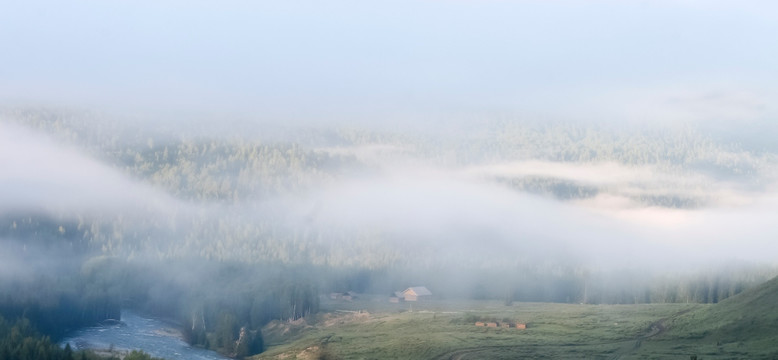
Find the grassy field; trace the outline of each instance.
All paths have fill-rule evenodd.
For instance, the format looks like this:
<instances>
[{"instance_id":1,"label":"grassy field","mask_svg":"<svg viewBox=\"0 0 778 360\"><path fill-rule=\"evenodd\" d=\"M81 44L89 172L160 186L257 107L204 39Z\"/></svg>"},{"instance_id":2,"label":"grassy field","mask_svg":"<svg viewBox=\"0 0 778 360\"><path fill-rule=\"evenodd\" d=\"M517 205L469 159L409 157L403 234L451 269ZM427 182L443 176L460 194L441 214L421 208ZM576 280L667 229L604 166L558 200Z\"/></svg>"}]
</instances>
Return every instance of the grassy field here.
<instances>
[{"instance_id":1,"label":"grassy field","mask_svg":"<svg viewBox=\"0 0 778 360\"><path fill-rule=\"evenodd\" d=\"M639 353L646 358L663 358L662 355L674 352L692 352L698 354L700 359L736 358L743 359L778 359L778 278L774 278L756 288L727 299L715 305L700 307L682 315L670 318L666 322L667 331L652 338L650 342L645 342Z\"/></svg>"},{"instance_id":2,"label":"grassy field","mask_svg":"<svg viewBox=\"0 0 778 360\"><path fill-rule=\"evenodd\" d=\"M569 359L689 359L694 355L698 359L778 359L778 277L761 285L713 305L687 304L598 305L538 303L514 303L511 307L495 301L472 301L438 300L414 303L389 303L385 297L364 296L352 302L324 299L321 313L314 318L295 322L273 322L263 329L268 350L254 359ZM526 324L526 329L477 327L475 321L501 321Z\"/></svg>"},{"instance_id":3,"label":"grassy field","mask_svg":"<svg viewBox=\"0 0 778 360\"><path fill-rule=\"evenodd\" d=\"M661 321L705 306L682 304L633 305L595 305L532 303L518 303L508 306L496 301L465 301L437 300L415 303L389 303L385 297L363 297L352 302L323 300L323 312L314 319L292 323L273 322L263 330L268 350L255 359L485 359L608 359L642 357L641 346L661 331L656 325ZM490 320L526 323L527 329L476 327L475 321ZM678 358L689 359L691 349L678 349Z\"/></svg>"}]
</instances>

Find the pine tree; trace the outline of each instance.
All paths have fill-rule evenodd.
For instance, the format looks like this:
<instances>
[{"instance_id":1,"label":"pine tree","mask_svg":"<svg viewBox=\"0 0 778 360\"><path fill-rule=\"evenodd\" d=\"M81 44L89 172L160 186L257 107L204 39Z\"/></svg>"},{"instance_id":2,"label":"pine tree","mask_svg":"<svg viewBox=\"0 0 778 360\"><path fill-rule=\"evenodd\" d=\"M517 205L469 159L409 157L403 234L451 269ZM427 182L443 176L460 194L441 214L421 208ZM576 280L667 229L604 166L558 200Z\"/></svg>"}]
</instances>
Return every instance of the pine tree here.
<instances>
[{"instance_id":1,"label":"pine tree","mask_svg":"<svg viewBox=\"0 0 778 360\"><path fill-rule=\"evenodd\" d=\"M73 353L70 345L68 342L65 347L63 353L63 357L61 357L65 360L73 360Z\"/></svg>"}]
</instances>

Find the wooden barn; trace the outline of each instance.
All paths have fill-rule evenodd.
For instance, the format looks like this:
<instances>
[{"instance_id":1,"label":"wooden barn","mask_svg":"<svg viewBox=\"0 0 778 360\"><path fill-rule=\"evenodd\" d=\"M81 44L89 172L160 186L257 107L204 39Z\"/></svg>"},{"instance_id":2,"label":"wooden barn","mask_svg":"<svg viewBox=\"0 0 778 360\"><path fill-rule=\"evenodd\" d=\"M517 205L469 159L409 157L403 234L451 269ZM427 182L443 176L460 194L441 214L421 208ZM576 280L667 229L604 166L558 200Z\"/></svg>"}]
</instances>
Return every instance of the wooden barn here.
<instances>
[{"instance_id":1,"label":"wooden barn","mask_svg":"<svg viewBox=\"0 0 778 360\"><path fill-rule=\"evenodd\" d=\"M403 291L402 293L405 301L418 301L423 298L431 296L432 294L426 287L422 286L418 286L416 287L411 287Z\"/></svg>"}]
</instances>

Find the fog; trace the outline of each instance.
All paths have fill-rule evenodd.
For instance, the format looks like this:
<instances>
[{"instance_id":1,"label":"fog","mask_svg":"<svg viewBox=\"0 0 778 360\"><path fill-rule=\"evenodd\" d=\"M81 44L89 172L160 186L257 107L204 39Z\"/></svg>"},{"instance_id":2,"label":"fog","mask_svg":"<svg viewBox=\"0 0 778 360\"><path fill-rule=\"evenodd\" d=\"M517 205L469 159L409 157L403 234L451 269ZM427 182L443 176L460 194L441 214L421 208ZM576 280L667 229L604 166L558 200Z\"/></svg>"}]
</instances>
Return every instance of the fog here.
<instances>
[{"instance_id":1,"label":"fog","mask_svg":"<svg viewBox=\"0 0 778 360\"><path fill-rule=\"evenodd\" d=\"M377 227L396 233L399 239L413 239L418 243L430 242L439 247L436 251L441 257L459 246L465 246L473 255L484 249L499 249L500 256L557 257L567 260L576 258L600 267L632 267L655 270L684 268L693 263L711 265L728 259L751 260L772 263L772 240L775 235L771 220L777 210L774 193L735 191L732 184L705 183L705 187L698 187L699 175L688 179L652 172L650 167L626 170L612 164L570 165L565 173L580 181L603 181L611 194L601 194L588 199L564 202L516 191L474 175L473 170L451 171L414 168L391 168L379 177L347 181L324 189L314 197L313 221L328 225ZM694 209L670 208L641 204L619 194L637 192L648 194L676 193L689 195L684 183L693 183L692 195L711 199L705 207ZM511 164L524 171L543 170L543 163ZM564 164L544 164L549 168L565 168ZM648 189L639 187L648 183Z\"/></svg>"},{"instance_id":2,"label":"fog","mask_svg":"<svg viewBox=\"0 0 778 360\"><path fill-rule=\"evenodd\" d=\"M45 135L28 130L11 123L0 123L0 163L3 169L0 175L0 212L20 211L18 212L43 211L55 213L103 213L107 211L117 214L122 212L135 213L146 210L150 214L161 213L169 215L176 205L175 200L166 194L130 178L113 168L66 144L58 143Z\"/></svg>"},{"instance_id":3,"label":"fog","mask_svg":"<svg viewBox=\"0 0 778 360\"><path fill-rule=\"evenodd\" d=\"M337 230L355 234L365 230L377 235L375 241L388 242L395 251L424 254L447 264L464 256L490 258L495 265L512 258L537 261L569 262L602 269L627 267L666 271L703 266L734 259L772 264L774 230L771 223L778 206L775 193L774 161L757 165L759 174L739 181L688 168L669 169L659 165L628 165L610 161L572 162L533 160L465 165L442 164L419 156L411 147L383 145L355 146L314 150L356 157L363 165L361 170L350 170L333 178L319 178L303 189L257 197L247 194L233 204L177 198L165 190L124 173L121 166L106 164L71 146L43 134L8 123L2 125L0 146L2 166L2 211L7 214L45 212L63 217L93 216L155 219L161 226L157 241L174 248L191 235L180 231L187 218L229 221L238 227L240 223L273 219L285 232ZM529 189L514 189L499 179L535 179L553 179L596 190L592 195L567 199ZM692 206L645 203L642 199L653 197L679 197L692 199ZM219 237L203 240L212 243L223 240ZM326 237L322 241L342 242ZM765 185L753 186L757 179Z\"/></svg>"},{"instance_id":4,"label":"fog","mask_svg":"<svg viewBox=\"0 0 778 360\"><path fill-rule=\"evenodd\" d=\"M9 289L9 311L24 314L30 299L54 298L33 317L58 319L51 314L82 314L81 319L49 320L47 331L61 331L113 317L124 306L182 321L190 343L206 347L217 323L227 319L256 332L272 320L295 320L317 312L320 295L351 290L383 294L422 284L444 297L582 303L717 302L777 275L778 149L775 142L777 85L775 4L761 1L738 4L721 1L531 1L269 2L34 1L5 5L0 15L0 242L0 288Z\"/></svg>"}]
</instances>

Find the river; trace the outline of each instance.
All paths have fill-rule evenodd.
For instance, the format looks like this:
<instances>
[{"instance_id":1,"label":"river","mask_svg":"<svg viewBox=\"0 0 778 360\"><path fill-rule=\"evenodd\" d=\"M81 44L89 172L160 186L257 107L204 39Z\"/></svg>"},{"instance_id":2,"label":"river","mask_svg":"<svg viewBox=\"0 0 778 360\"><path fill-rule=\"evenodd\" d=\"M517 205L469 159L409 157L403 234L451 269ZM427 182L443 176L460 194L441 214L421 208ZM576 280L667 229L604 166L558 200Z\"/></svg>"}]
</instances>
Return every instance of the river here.
<instances>
[{"instance_id":1,"label":"river","mask_svg":"<svg viewBox=\"0 0 778 360\"><path fill-rule=\"evenodd\" d=\"M213 351L192 347L182 340L176 326L161 320L145 317L137 313L124 310L121 316L121 322L113 324L85 328L72 332L62 342L62 347L68 342L73 349L104 349L113 348L119 350L141 350L155 357L161 357L169 360L182 359L220 360L230 359Z\"/></svg>"}]
</instances>

